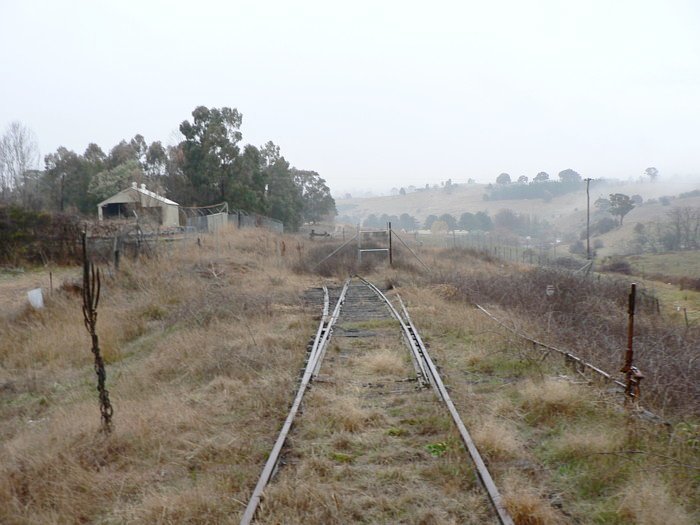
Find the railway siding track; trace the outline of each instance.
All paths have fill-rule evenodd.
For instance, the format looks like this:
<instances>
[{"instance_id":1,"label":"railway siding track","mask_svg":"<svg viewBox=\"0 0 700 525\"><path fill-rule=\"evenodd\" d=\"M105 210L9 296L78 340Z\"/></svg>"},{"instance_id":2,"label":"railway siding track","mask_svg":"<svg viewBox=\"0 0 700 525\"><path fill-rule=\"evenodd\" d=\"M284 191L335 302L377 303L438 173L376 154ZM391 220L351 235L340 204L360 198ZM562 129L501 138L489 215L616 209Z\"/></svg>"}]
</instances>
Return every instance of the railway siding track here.
<instances>
[{"instance_id":1,"label":"railway siding track","mask_svg":"<svg viewBox=\"0 0 700 525\"><path fill-rule=\"evenodd\" d=\"M256 518L265 523L289 522L326 523L355 521L408 523L425 522L513 523L502 502L501 496L458 413L427 349L400 298L398 309L377 286L361 278L346 281L332 309L329 289L323 288L323 311L319 327L311 345L296 397L240 522L247 525ZM285 465L272 483L268 486L280 462Z\"/></svg>"}]
</instances>

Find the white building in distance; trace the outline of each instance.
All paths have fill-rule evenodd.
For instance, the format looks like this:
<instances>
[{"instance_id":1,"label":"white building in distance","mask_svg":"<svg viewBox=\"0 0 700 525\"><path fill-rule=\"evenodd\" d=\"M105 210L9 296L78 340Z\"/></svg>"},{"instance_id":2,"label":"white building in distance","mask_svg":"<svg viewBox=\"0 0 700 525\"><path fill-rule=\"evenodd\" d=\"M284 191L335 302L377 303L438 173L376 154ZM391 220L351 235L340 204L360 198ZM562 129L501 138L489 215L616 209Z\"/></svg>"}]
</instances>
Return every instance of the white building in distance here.
<instances>
[{"instance_id":1,"label":"white building in distance","mask_svg":"<svg viewBox=\"0 0 700 525\"><path fill-rule=\"evenodd\" d=\"M131 186L121 191L97 205L98 217L100 221L111 218L125 218L134 217L134 213L138 216L144 215L155 220L164 227L179 227L179 204L147 189L144 183L139 186L134 181Z\"/></svg>"}]
</instances>

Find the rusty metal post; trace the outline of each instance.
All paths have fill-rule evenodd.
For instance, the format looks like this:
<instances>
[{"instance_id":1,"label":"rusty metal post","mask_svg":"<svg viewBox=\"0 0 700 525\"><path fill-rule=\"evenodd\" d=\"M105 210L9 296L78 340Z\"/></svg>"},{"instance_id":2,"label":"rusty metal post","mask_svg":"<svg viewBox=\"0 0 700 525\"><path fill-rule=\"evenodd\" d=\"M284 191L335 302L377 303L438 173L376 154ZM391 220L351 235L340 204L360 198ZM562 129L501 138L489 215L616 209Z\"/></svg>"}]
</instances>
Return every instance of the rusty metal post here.
<instances>
[{"instance_id":1,"label":"rusty metal post","mask_svg":"<svg viewBox=\"0 0 700 525\"><path fill-rule=\"evenodd\" d=\"M388 243L389 251L389 261L390 267L393 267L393 261L392 240L392 227L391 222L388 222L388 234L389 240L388 238L389 244Z\"/></svg>"},{"instance_id":2,"label":"rusty metal post","mask_svg":"<svg viewBox=\"0 0 700 525\"><path fill-rule=\"evenodd\" d=\"M626 393L631 396L632 392L632 382L634 373L633 368L633 349L634 327L634 321L636 298L636 283L632 283L630 293L628 297L628 319L627 342L627 348L625 356L624 364L620 372L626 373Z\"/></svg>"}]
</instances>

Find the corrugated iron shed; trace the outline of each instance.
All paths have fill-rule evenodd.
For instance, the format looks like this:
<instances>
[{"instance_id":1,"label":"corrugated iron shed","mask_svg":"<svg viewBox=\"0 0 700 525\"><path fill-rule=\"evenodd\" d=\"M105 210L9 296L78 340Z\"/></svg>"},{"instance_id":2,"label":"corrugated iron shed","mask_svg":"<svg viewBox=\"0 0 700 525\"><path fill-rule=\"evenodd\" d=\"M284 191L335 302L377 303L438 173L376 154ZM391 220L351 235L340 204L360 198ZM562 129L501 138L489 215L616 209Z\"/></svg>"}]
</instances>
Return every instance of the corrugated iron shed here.
<instances>
[{"instance_id":1,"label":"corrugated iron shed","mask_svg":"<svg viewBox=\"0 0 700 525\"><path fill-rule=\"evenodd\" d=\"M123 190L101 202L97 205L99 221L111 217L121 217L128 216L132 210L141 209L149 209L153 210L159 207L160 211L157 215L160 224L165 227L174 227L179 226L179 204L156 193L147 189L144 183L138 186L134 181L130 187Z\"/></svg>"}]
</instances>

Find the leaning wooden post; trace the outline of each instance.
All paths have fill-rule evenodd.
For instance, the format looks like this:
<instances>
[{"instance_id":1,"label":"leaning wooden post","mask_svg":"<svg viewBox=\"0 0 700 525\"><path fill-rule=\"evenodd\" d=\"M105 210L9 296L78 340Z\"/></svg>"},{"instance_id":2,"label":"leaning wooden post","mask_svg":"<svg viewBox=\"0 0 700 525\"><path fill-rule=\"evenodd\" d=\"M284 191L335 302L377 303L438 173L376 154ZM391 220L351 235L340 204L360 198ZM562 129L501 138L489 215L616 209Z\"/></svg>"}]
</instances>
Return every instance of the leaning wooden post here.
<instances>
[{"instance_id":1,"label":"leaning wooden post","mask_svg":"<svg viewBox=\"0 0 700 525\"><path fill-rule=\"evenodd\" d=\"M99 346L99 340L96 332L97 310L100 294L101 285L100 278L100 271L88 261L86 232L82 232L83 263L83 283L82 296L83 302L82 309L86 328L91 337L91 350L94 356L94 367L98 380L98 389L102 425L101 430L106 433L110 433L112 429L112 420L113 410L109 398L109 393L105 387L106 377L104 363Z\"/></svg>"}]
</instances>

